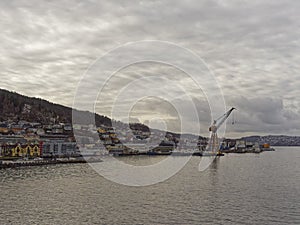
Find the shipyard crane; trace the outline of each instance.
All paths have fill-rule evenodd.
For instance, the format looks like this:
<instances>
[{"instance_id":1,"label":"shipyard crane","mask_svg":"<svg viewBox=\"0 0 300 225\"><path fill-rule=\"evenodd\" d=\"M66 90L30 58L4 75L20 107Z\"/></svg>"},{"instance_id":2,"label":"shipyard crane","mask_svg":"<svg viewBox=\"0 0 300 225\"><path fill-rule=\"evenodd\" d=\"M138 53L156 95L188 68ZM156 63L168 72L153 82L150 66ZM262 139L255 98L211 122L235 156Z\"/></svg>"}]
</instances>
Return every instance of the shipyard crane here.
<instances>
[{"instance_id":1,"label":"shipyard crane","mask_svg":"<svg viewBox=\"0 0 300 225\"><path fill-rule=\"evenodd\" d=\"M219 142L218 138L217 133L218 128L223 124L230 115L235 108L233 107L224 114L217 119L213 121L213 123L209 128L210 133L211 131L211 135L208 146L207 145L206 151L213 154L219 155L221 154L219 150Z\"/></svg>"}]
</instances>

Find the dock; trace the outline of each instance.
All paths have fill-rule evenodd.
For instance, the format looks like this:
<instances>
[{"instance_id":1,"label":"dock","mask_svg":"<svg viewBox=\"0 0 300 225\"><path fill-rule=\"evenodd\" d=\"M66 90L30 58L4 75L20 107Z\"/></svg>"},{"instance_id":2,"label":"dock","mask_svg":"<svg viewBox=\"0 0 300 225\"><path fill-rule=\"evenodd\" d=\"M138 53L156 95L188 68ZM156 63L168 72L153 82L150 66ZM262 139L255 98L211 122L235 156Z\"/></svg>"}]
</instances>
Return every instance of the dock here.
<instances>
[{"instance_id":1,"label":"dock","mask_svg":"<svg viewBox=\"0 0 300 225\"><path fill-rule=\"evenodd\" d=\"M36 166L48 165L61 164L70 164L87 163L102 162L102 160L98 158L91 158L88 160L83 159L85 158L74 158L70 159L64 158L60 158L62 159L52 159L32 160L0 160L0 169L11 168L25 167Z\"/></svg>"}]
</instances>

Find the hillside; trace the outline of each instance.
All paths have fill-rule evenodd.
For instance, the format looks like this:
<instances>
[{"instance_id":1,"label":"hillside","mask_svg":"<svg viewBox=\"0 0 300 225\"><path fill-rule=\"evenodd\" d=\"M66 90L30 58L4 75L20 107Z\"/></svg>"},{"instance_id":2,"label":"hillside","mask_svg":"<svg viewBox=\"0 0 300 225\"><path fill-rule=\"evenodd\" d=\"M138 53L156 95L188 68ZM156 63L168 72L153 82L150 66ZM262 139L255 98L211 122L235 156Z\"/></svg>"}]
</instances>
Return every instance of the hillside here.
<instances>
[{"instance_id":1,"label":"hillside","mask_svg":"<svg viewBox=\"0 0 300 225\"><path fill-rule=\"evenodd\" d=\"M29 97L2 89L0 89L0 122L9 121L17 122L23 120L30 122L37 122L43 124L68 123L72 123L72 108L50 102L39 98ZM263 143L269 143L273 146L300 146L300 137L296 136L276 135L269 135L267 136L250 136L241 138L247 141ZM99 128L100 125L111 126L111 119L107 117L85 111L76 111L76 121L84 124L88 124L95 118L96 124ZM130 125L130 128L134 130L149 131L148 127L142 124L135 123ZM167 132L174 137L179 137L179 135L171 132ZM87 119L91 121L82 121Z\"/></svg>"},{"instance_id":2,"label":"hillside","mask_svg":"<svg viewBox=\"0 0 300 225\"><path fill-rule=\"evenodd\" d=\"M11 92L0 88L0 121L6 121L10 120L16 122L21 120L25 120L29 122L38 122L44 124L59 123L57 122L68 123L72 123L72 108L52 103L48 101L38 98L33 97L29 97L19 94L15 92ZM96 114L95 118L97 127L101 124L108 126L111 124L111 120L107 117ZM87 114L94 115L89 112L84 112L80 111L79 115Z\"/></svg>"},{"instance_id":3,"label":"hillside","mask_svg":"<svg viewBox=\"0 0 300 225\"><path fill-rule=\"evenodd\" d=\"M255 142L257 142L261 144L266 143L268 143L273 146L300 146L300 137L298 136L277 135L269 135L267 136L253 136L243 137L242 139L246 141Z\"/></svg>"}]
</instances>

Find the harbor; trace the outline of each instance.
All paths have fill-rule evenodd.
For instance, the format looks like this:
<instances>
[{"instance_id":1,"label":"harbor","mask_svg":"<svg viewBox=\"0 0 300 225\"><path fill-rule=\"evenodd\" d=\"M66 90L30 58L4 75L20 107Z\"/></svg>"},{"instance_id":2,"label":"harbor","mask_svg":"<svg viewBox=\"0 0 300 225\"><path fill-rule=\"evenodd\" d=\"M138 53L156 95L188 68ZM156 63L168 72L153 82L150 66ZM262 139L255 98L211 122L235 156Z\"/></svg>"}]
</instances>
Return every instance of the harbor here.
<instances>
[{"instance_id":1,"label":"harbor","mask_svg":"<svg viewBox=\"0 0 300 225\"><path fill-rule=\"evenodd\" d=\"M218 157L233 153L260 153L266 151L275 151L268 143L253 142L243 139L222 139L217 136L217 131L235 109L233 107L221 116L213 121L212 125L208 129L211 135L210 138L192 135L182 135L174 133L157 130L150 132L149 128L142 124L130 124L129 128L125 126L120 128L117 134L114 128L110 126L102 125L96 128L90 125L74 125L67 123L45 124L34 122L23 121L13 122L8 121L0 123L0 168L13 168L29 166L37 166L55 164L69 164L97 162L102 162L101 157L113 156L114 157L124 157L145 155L150 157L159 156L172 156L176 157L185 156L208 157ZM96 134L94 139L88 136L91 134Z\"/></svg>"},{"instance_id":2,"label":"harbor","mask_svg":"<svg viewBox=\"0 0 300 225\"><path fill-rule=\"evenodd\" d=\"M111 156L116 157L123 157L146 156L152 157L159 156L166 156L179 157L183 156L204 157L211 157L213 156L218 157L226 155L224 154L241 153L253 153L257 154L266 151L275 151L275 149L271 147L267 144L262 145L258 147L254 147L248 143L248 145L244 146L240 146L233 148L220 148L216 154L207 151L199 150L187 152L185 151L173 151L173 148L170 147L158 148L154 151L142 151L140 152L136 150L131 152L127 148L122 149L118 149L114 151L110 151L106 154L99 155L99 151L94 148L94 154L84 155L79 156L75 157L62 157L58 158L54 157L38 157L32 156L31 158L23 157L0 157L0 169L11 168L27 167L32 166L38 166L60 164L97 163L102 162L102 158Z\"/></svg>"},{"instance_id":3,"label":"harbor","mask_svg":"<svg viewBox=\"0 0 300 225\"><path fill-rule=\"evenodd\" d=\"M46 165L65 164L70 164L93 163L102 162L102 160L101 159L97 157L86 159L79 157L77 158L69 158L53 159L49 159L37 158L29 160L30 159L7 160L9 159L1 160L0 161L0 169L13 168L25 167L40 166Z\"/></svg>"},{"instance_id":4,"label":"harbor","mask_svg":"<svg viewBox=\"0 0 300 225\"><path fill-rule=\"evenodd\" d=\"M2 215L0 219L0 224L39 224L43 221L48 224L86 224L89 218L89 225L101 220L101 224L151 224L173 223L182 224L192 224L191 219L195 220L194 224L204 224L209 219L212 224L222 222L226 225L226 220L230 217L232 223L242 224L245 219L254 224L269 223L262 218L272 218L273 223L278 225L287 223L296 224L299 218L297 204L299 196L295 188L299 185L298 166L300 153L298 147L276 147L276 152L266 152L262 154L227 154L223 157L217 158L207 171L201 173L196 170L200 157L192 157L182 171L167 181L145 187L130 187L109 182L104 178L96 173L91 167L84 163L78 164L55 164L42 166L24 167L13 169L5 169L0 171L0 178L2 186ZM125 162L143 165L164 159L164 156L133 156L122 158ZM170 210L175 213L170 217L165 213ZM249 203L255 202L255 210ZM24 210L27 206L31 206L31 210ZM216 210L206 210L212 207ZM104 216L99 219L99 214Z\"/></svg>"}]
</instances>

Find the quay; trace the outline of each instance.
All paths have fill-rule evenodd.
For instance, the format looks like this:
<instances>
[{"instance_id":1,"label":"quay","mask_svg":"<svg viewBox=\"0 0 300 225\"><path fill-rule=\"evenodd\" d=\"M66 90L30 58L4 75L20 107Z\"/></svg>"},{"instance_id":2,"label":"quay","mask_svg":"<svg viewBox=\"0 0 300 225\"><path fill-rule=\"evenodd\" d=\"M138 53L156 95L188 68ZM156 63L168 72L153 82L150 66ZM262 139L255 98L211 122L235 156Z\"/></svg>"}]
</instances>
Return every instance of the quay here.
<instances>
[{"instance_id":1,"label":"quay","mask_svg":"<svg viewBox=\"0 0 300 225\"><path fill-rule=\"evenodd\" d=\"M62 159L51 159L31 160L0 160L0 169L11 168L25 167L36 166L59 164L68 164L87 163L102 162L102 160L98 158L91 158L87 160L86 160L83 158L73 158L69 159L65 158L60 158Z\"/></svg>"}]
</instances>

